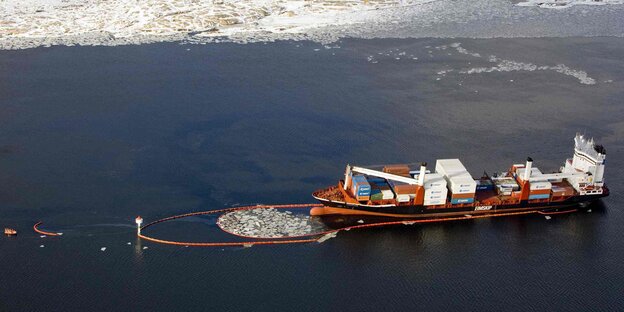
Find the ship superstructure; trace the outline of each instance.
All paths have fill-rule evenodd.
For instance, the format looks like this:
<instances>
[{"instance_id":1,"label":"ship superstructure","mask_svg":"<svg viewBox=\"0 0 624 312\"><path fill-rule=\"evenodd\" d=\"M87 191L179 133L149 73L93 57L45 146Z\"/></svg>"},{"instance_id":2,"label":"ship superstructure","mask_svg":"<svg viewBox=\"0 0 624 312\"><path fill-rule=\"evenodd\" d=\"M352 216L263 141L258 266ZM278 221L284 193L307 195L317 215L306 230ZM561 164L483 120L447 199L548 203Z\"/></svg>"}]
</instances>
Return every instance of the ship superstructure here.
<instances>
[{"instance_id":1,"label":"ship superstructure","mask_svg":"<svg viewBox=\"0 0 624 312\"><path fill-rule=\"evenodd\" d=\"M459 159L438 159L435 164L435 172L427 171L427 164L422 162L416 170L407 165L386 165L380 170L356 166L347 165L344 180L339 181L338 185L317 191L312 195L325 206L311 209L311 215L368 215L405 218L460 215L472 210L472 213L489 213L502 211L543 210L551 210L586 204L608 195L609 191L604 182L604 173L606 153L605 149L583 135L577 134L574 140L575 144L573 157L567 160L557 173L543 173L528 157L525 163L512 165L507 172L490 176L486 174L478 179L474 179L466 169Z\"/></svg>"}]
</instances>

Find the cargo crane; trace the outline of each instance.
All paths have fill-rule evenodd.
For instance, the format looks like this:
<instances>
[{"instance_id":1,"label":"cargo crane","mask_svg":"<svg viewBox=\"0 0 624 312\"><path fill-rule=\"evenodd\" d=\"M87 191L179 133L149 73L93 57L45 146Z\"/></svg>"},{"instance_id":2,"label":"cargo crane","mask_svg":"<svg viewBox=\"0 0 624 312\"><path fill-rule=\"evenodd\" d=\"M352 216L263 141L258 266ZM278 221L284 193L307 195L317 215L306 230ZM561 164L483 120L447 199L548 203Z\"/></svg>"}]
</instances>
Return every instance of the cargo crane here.
<instances>
[{"instance_id":1,"label":"cargo crane","mask_svg":"<svg viewBox=\"0 0 624 312\"><path fill-rule=\"evenodd\" d=\"M354 172L385 179L405 183L411 185L417 185L424 186L424 181L426 169L426 163L421 163L419 174L419 178L417 179L406 177L384 172L365 168L356 166L347 165L345 175L345 181L344 188L346 191L351 182L352 171Z\"/></svg>"}]
</instances>

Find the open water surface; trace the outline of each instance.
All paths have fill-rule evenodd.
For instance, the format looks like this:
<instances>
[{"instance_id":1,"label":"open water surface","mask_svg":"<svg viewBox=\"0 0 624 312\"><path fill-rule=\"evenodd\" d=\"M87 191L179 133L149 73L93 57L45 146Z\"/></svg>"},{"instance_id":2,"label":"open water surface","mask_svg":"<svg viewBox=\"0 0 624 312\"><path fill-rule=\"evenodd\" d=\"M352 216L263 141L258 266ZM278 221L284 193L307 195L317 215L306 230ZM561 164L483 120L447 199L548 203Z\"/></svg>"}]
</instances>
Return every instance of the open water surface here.
<instances>
[{"instance_id":1,"label":"open water surface","mask_svg":"<svg viewBox=\"0 0 624 312\"><path fill-rule=\"evenodd\" d=\"M621 311L624 288L624 264L622 176L624 117L624 39L598 37L549 39L418 39L346 40L327 46L306 42L281 42L266 44L151 45L107 47L59 47L0 52L0 226L17 227L19 237L0 237L0 311L111 311L115 310L204 311L401 311L524 311L528 310L593 311ZM133 221L138 213L147 221L174 214L258 203L312 203L311 192L339 180L346 163L362 165L426 161L432 169L437 158L460 158L476 178L484 171L502 171L530 155L543 172L555 170L572 154L573 138L577 130L592 135L607 148L606 179L612 195L586 213L557 216L524 216L342 232L322 244L233 248L184 248L137 241ZM151 232L167 238L220 239L220 235L210 218L195 218L156 228ZM61 238L41 238L29 229L37 220L44 220L44 228L65 233ZM530 68L535 67L564 65L575 72Z\"/></svg>"}]
</instances>

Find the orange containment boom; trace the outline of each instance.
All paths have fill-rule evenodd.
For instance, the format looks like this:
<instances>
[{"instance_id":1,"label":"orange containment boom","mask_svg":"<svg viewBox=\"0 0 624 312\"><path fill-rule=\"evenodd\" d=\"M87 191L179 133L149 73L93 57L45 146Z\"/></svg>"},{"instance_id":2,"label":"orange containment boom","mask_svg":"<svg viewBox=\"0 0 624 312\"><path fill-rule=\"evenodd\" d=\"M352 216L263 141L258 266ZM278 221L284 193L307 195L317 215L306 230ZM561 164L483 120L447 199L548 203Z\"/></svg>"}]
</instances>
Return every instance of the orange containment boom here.
<instances>
[{"instance_id":1,"label":"orange containment boom","mask_svg":"<svg viewBox=\"0 0 624 312\"><path fill-rule=\"evenodd\" d=\"M408 225L422 223L434 223L448 221L453 221L497 217L523 215L537 213L545 214L538 210L527 210L529 211L495 213L486 215L467 215L456 217L450 217L430 219L418 219L382 222L366 224L361 224L335 229L325 231L292 236L288 236L276 239L246 236L229 232L219 226L221 230L227 233L240 238L251 239L259 239L261 240L234 242L192 242L174 241L150 237L144 234L138 234L138 237L150 241L163 244L183 246L215 247L232 246L249 247L255 245L298 244L296 243L302 243L321 242L326 235L334 235L340 231L344 231L393 225ZM270 208L280 209L287 208L312 208L311 215L314 215L314 210L328 208L318 204L296 204L292 205L256 206L241 207L191 213L173 216L154 221L141 227L142 230L159 223L191 216L223 213L240 210L244 210ZM547 214L558 214L574 212L576 209L572 210L551 212Z\"/></svg>"},{"instance_id":2,"label":"orange containment boom","mask_svg":"<svg viewBox=\"0 0 624 312\"><path fill-rule=\"evenodd\" d=\"M34 223L33 230L37 233L38 233L42 235L51 236L58 236L62 235L60 233L56 233L44 231L39 229L38 227L43 224L41 221L40 221L35 224Z\"/></svg>"}]
</instances>

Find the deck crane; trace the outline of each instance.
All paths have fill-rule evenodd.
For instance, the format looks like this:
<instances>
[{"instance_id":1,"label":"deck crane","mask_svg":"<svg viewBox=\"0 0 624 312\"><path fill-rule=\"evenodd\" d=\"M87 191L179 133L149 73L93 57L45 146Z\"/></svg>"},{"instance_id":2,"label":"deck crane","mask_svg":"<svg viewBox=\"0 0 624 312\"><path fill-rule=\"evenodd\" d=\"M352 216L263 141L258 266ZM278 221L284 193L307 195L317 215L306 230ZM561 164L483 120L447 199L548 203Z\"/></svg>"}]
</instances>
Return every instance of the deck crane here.
<instances>
[{"instance_id":1,"label":"deck crane","mask_svg":"<svg viewBox=\"0 0 624 312\"><path fill-rule=\"evenodd\" d=\"M344 189L347 190L347 188L350 183L351 173L354 172L376 177L377 177L400 182L412 185L417 185L424 186L424 181L426 169L426 163L422 162L421 165L419 174L418 179L407 177L397 175L376 170L374 170L356 166L347 165L345 173L345 178Z\"/></svg>"}]
</instances>

